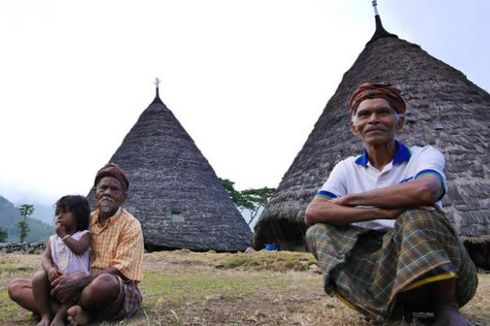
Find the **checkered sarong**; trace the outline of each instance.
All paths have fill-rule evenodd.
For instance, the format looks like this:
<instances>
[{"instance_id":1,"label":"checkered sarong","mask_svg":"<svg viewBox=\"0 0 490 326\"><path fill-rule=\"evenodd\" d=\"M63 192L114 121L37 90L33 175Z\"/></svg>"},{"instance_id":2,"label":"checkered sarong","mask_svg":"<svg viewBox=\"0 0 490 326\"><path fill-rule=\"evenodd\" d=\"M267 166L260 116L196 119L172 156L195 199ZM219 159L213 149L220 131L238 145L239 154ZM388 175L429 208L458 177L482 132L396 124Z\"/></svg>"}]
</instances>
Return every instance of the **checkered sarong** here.
<instances>
[{"instance_id":1,"label":"checkered sarong","mask_svg":"<svg viewBox=\"0 0 490 326\"><path fill-rule=\"evenodd\" d=\"M96 319L101 320L120 320L129 318L133 315L139 310L142 299L142 295L135 281L124 281L119 277L117 277L120 286L119 293L118 297L108 306L103 309L96 314Z\"/></svg>"},{"instance_id":2,"label":"checkered sarong","mask_svg":"<svg viewBox=\"0 0 490 326\"><path fill-rule=\"evenodd\" d=\"M473 297L476 290L478 280L475 268L459 238L446 217L436 212L417 209L406 211L397 218L394 229L387 231L371 230L352 225L332 226L320 223L312 226L307 230L306 238L307 246L318 260L323 270L326 292L332 295L336 294L345 302L371 318L377 320L398 318L392 314L400 311L396 301L397 294L413 287L448 278L456 277L456 299L461 307Z\"/></svg>"}]
</instances>

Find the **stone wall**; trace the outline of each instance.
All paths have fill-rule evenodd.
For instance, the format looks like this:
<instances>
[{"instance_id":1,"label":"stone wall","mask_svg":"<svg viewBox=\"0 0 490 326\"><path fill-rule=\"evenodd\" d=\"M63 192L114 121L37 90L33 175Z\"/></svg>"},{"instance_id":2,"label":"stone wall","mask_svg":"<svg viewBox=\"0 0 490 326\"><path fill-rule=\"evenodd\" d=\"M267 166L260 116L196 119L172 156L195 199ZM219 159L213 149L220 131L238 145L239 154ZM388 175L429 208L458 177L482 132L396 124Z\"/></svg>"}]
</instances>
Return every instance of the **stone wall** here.
<instances>
[{"instance_id":1,"label":"stone wall","mask_svg":"<svg viewBox=\"0 0 490 326\"><path fill-rule=\"evenodd\" d=\"M46 242L33 242L29 243L0 243L0 253L11 253L32 254L41 254L46 248Z\"/></svg>"}]
</instances>

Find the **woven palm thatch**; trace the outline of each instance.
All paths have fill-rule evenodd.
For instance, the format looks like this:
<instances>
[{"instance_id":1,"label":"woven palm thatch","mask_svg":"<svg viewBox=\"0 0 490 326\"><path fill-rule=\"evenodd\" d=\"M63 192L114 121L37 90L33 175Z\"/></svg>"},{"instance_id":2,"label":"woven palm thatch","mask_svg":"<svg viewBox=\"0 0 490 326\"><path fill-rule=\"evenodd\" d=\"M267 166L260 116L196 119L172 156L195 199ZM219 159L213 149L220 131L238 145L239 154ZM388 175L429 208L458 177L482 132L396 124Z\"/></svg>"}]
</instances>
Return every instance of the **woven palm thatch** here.
<instances>
[{"instance_id":1,"label":"woven palm thatch","mask_svg":"<svg viewBox=\"0 0 490 326\"><path fill-rule=\"evenodd\" d=\"M260 248L266 243L275 242L287 247L302 246L305 227L303 220L305 209L336 163L349 156L360 154L362 150L362 142L350 133L347 103L350 95L359 84L368 81L373 82L388 81L401 89L408 108L406 125L397 138L409 145L421 145L430 144L442 151L447 160L446 171L449 189L443 201L443 205L474 258L480 266L490 267L490 184L490 153L488 145L490 138L490 95L467 79L464 74L428 54L417 45L401 40L389 33L379 33L381 22L377 15L377 32L367 44L353 65L344 75L334 95L328 102L323 112L303 147L284 176L277 190L266 207L255 228L254 246Z\"/></svg>"},{"instance_id":2,"label":"woven palm thatch","mask_svg":"<svg viewBox=\"0 0 490 326\"><path fill-rule=\"evenodd\" d=\"M252 232L238 211L210 165L187 133L173 114L159 98L157 89L157 97L142 114L137 122L126 136L110 161L118 164L127 171L130 181L129 195L124 207L140 220L143 229L145 247L150 250L185 248L198 251L214 250L219 251L243 251L251 244Z\"/></svg>"}]
</instances>

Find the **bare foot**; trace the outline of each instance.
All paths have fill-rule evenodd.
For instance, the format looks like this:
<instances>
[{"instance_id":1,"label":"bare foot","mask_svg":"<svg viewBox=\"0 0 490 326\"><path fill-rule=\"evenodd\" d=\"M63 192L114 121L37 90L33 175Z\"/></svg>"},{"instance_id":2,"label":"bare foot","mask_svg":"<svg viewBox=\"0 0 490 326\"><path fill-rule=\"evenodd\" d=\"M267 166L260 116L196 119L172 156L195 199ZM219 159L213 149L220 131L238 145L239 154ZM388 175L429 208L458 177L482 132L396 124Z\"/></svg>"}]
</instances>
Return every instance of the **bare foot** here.
<instances>
[{"instance_id":1,"label":"bare foot","mask_svg":"<svg viewBox=\"0 0 490 326\"><path fill-rule=\"evenodd\" d=\"M457 305L445 305L436 311L435 315L436 319L433 326L472 326L473 324L462 315L459 311Z\"/></svg>"},{"instance_id":2,"label":"bare foot","mask_svg":"<svg viewBox=\"0 0 490 326\"><path fill-rule=\"evenodd\" d=\"M66 314L62 313L63 314L57 313L53 319L50 325L51 326L64 326L65 324L65 315Z\"/></svg>"},{"instance_id":3,"label":"bare foot","mask_svg":"<svg viewBox=\"0 0 490 326\"><path fill-rule=\"evenodd\" d=\"M72 325L76 326L81 325L87 325L89 322L89 315L78 305L76 305L71 307L67 309L68 319Z\"/></svg>"},{"instance_id":4,"label":"bare foot","mask_svg":"<svg viewBox=\"0 0 490 326\"><path fill-rule=\"evenodd\" d=\"M51 316L49 315L43 315L42 314L41 319L37 325L38 326L50 326L51 320Z\"/></svg>"}]
</instances>

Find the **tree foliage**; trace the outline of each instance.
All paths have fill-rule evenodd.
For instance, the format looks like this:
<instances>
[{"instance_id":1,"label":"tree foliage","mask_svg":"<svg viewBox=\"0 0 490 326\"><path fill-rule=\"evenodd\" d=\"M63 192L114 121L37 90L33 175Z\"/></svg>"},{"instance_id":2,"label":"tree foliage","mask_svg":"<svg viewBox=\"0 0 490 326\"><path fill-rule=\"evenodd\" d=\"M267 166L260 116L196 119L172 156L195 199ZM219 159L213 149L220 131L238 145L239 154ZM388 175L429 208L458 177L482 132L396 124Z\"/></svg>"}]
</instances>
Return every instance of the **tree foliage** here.
<instances>
[{"instance_id":1,"label":"tree foliage","mask_svg":"<svg viewBox=\"0 0 490 326\"><path fill-rule=\"evenodd\" d=\"M223 179L219 178L227 192L229 193L230 197L237 207L242 210L244 209L248 209L252 210L255 206L253 204L247 197L248 196L243 195L242 192L238 191L234 188L234 182L228 179Z\"/></svg>"},{"instance_id":2,"label":"tree foliage","mask_svg":"<svg viewBox=\"0 0 490 326\"><path fill-rule=\"evenodd\" d=\"M239 208L241 212L246 209L251 210L251 217L247 224L251 224L256 217L260 211L267 203L270 198L276 189L267 187L257 188L252 188L241 191L236 190L234 187L234 183L228 179L223 179L219 178L225 188L228 192L235 205Z\"/></svg>"},{"instance_id":3,"label":"tree foliage","mask_svg":"<svg viewBox=\"0 0 490 326\"><path fill-rule=\"evenodd\" d=\"M27 204L23 204L18 208L21 216L23 217L23 220L21 221L17 224L19 228L20 234L19 233L20 243L24 242L27 236L29 231L29 227L27 222L27 218L31 215L32 215L35 209L33 205Z\"/></svg>"}]
</instances>

